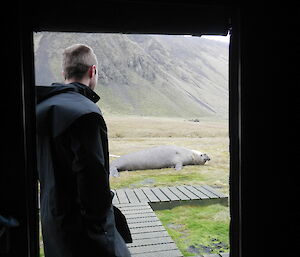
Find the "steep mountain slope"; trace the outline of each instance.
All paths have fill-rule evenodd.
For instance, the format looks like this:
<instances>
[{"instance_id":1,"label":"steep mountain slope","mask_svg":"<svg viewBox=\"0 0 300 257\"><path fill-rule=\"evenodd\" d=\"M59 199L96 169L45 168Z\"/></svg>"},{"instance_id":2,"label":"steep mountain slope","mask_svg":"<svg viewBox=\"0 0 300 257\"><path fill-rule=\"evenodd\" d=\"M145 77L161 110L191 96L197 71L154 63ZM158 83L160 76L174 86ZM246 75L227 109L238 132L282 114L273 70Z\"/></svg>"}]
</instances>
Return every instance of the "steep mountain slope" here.
<instances>
[{"instance_id":1,"label":"steep mountain slope","mask_svg":"<svg viewBox=\"0 0 300 257\"><path fill-rule=\"evenodd\" d=\"M75 43L85 43L93 48L98 58L99 64L99 85L97 89L101 99L99 104L104 112L120 114L130 114L152 116L167 116L190 117L212 116L227 118L228 112L228 44L206 39L191 37L160 35L103 34L71 33L44 33L35 33L35 50L36 84L43 85L48 85L55 81L62 81L61 70L61 56L64 48Z\"/></svg>"}]
</instances>

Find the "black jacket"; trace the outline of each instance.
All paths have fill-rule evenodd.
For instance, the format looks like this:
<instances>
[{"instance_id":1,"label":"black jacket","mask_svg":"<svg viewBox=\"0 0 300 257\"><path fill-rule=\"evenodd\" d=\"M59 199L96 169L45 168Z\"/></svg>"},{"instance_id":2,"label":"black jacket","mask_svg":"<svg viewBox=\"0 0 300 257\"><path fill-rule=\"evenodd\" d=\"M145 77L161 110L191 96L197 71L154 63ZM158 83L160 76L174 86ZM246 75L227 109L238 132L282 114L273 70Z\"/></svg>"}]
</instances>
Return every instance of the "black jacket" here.
<instances>
[{"instance_id":1,"label":"black jacket","mask_svg":"<svg viewBox=\"0 0 300 257\"><path fill-rule=\"evenodd\" d=\"M37 120L37 155L40 186L42 231L44 243L45 257L113 257L117 256L124 257L130 256L129 252L123 239L116 228L114 209L112 205L112 194L109 183L109 161L107 131L106 125L99 108L95 103L100 99L98 95L85 85L77 83L69 84L53 84L49 87L37 87L37 106L36 110ZM125 229L128 224L124 224Z\"/></svg>"}]
</instances>

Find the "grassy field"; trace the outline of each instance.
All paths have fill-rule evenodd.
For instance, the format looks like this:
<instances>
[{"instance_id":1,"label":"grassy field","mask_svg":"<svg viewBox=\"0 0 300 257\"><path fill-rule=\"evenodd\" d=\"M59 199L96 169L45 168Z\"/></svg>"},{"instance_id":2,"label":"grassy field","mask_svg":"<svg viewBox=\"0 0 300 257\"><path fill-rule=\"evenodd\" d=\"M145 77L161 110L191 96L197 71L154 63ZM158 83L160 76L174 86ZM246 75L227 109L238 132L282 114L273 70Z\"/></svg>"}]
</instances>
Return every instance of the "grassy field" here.
<instances>
[{"instance_id":1,"label":"grassy field","mask_svg":"<svg viewBox=\"0 0 300 257\"><path fill-rule=\"evenodd\" d=\"M188 120L173 118L127 117L109 116L105 118L107 123L109 134L110 153L116 155L121 155L147 148L160 145L175 145L185 147L203 152L209 155L212 160L208 162L203 166L186 166L181 170L170 169L150 170L131 172L121 172L119 177L115 178L111 178L111 187L116 189L129 187L129 188L149 186L197 185L206 184L213 186L217 188L224 193L228 194L229 156L228 121L215 121L208 119L204 119L197 122L193 122Z\"/></svg>"}]
</instances>

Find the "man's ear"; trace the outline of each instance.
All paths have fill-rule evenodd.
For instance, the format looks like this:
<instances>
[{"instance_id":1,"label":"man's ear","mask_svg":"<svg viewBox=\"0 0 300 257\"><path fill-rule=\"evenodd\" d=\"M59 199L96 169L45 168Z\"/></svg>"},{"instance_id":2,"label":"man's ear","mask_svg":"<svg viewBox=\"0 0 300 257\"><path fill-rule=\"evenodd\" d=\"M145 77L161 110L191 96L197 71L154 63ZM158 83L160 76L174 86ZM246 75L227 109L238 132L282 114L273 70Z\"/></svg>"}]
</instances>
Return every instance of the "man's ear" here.
<instances>
[{"instance_id":1,"label":"man's ear","mask_svg":"<svg viewBox=\"0 0 300 257\"><path fill-rule=\"evenodd\" d=\"M90 67L88 71L89 77L89 78L93 78L95 74L96 67L97 66L93 65L91 66Z\"/></svg>"}]
</instances>

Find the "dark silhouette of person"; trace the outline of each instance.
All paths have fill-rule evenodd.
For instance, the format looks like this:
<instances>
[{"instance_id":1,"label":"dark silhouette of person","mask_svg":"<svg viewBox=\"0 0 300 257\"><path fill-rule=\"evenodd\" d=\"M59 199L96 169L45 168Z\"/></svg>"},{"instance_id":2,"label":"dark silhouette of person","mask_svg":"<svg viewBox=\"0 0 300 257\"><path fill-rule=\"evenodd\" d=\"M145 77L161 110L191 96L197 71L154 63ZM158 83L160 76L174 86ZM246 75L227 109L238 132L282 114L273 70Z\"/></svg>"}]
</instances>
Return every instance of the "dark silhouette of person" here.
<instances>
[{"instance_id":1,"label":"dark silhouette of person","mask_svg":"<svg viewBox=\"0 0 300 257\"><path fill-rule=\"evenodd\" d=\"M37 104L36 110L37 126L37 157L40 186L40 204L42 231L44 246L45 257L126 257L130 255L125 242L132 242L130 232L124 215L112 205L113 194L110 189L109 178L109 156L107 132L107 128L99 107L95 104L100 98L94 91L97 84L97 73L98 63L96 55L90 47L82 44L77 44L66 48L63 54L63 75L65 80L64 84L54 83L50 86L36 86Z\"/></svg>"}]
</instances>

